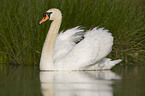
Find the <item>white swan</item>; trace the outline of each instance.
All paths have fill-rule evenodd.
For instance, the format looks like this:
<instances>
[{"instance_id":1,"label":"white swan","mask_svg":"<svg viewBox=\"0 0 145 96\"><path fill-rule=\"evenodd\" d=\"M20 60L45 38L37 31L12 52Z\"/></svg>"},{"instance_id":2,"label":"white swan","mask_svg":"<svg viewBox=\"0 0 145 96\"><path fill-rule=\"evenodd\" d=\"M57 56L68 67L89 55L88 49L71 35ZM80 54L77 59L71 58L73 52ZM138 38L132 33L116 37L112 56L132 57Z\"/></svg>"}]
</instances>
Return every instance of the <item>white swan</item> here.
<instances>
[{"instance_id":1,"label":"white swan","mask_svg":"<svg viewBox=\"0 0 145 96\"><path fill-rule=\"evenodd\" d=\"M61 23L62 19L62 15L59 9L51 8L53 9L49 9L47 12L43 14L43 19L38 23L40 24L48 20L53 20L53 22L51 24L50 28L46 37L42 51L40 62L40 70L92 70L105 69L109 69L113 67L113 66L121 61L121 59L112 61L108 58L105 58L110 52L112 48L113 42L113 38L111 34L111 33L108 32L108 30L103 30L103 28L98 29L96 28L93 29L88 31L84 34L84 39L82 40L81 41L82 37L83 30L78 28L78 27L73 28L61 33L57 36ZM79 40L80 42L76 44L75 42L78 42Z\"/></svg>"}]
</instances>

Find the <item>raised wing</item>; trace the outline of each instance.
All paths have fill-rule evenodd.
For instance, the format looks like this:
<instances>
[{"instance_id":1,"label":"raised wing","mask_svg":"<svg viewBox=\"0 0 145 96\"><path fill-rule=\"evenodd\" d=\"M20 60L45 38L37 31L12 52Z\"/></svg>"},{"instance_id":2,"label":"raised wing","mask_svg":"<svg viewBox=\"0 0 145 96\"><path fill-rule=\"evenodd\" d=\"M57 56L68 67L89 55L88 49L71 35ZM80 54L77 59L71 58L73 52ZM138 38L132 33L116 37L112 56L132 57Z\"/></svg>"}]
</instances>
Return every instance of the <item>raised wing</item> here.
<instances>
[{"instance_id":1,"label":"raised wing","mask_svg":"<svg viewBox=\"0 0 145 96\"><path fill-rule=\"evenodd\" d=\"M76 27L71 29L69 29L64 32L62 31L57 37L54 50L54 62L57 62L66 56L70 51L71 49L72 51L72 48L77 44L74 42L79 42L77 41L81 40L82 36L84 32L83 31L85 30L79 29L79 26Z\"/></svg>"},{"instance_id":2,"label":"raised wing","mask_svg":"<svg viewBox=\"0 0 145 96\"><path fill-rule=\"evenodd\" d=\"M65 69L77 70L82 69L93 62L97 56L98 53L100 48L99 47L100 43L99 45L99 42L94 40L90 38L86 38L83 40L74 47L67 55L64 59L63 62L64 66L62 67Z\"/></svg>"},{"instance_id":3,"label":"raised wing","mask_svg":"<svg viewBox=\"0 0 145 96\"><path fill-rule=\"evenodd\" d=\"M113 39L112 34L107 31L109 30L105 30L102 28L99 29L95 28L94 29L87 31L88 32L84 35L84 39L81 42L74 46L75 47L71 49L69 53L65 56L61 63L63 63L63 68L68 69L74 68L71 70L76 69L74 70L84 69L84 67L85 67L91 64L91 65L96 64L98 64L99 61L107 56L110 52L112 48L113 43ZM61 67L61 64L60 65Z\"/></svg>"}]
</instances>

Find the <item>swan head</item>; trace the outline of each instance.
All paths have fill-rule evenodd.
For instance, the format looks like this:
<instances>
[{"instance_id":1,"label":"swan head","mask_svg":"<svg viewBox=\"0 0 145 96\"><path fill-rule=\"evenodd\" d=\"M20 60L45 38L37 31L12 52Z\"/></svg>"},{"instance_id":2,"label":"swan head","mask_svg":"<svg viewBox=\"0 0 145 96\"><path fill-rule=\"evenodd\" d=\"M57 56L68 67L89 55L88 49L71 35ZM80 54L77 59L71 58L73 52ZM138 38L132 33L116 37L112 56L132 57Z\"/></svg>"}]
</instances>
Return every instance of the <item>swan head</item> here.
<instances>
[{"instance_id":1,"label":"swan head","mask_svg":"<svg viewBox=\"0 0 145 96\"><path fill-rule=\"evenodd\" d=\"M42 19L39 23L40 24L47 21L48 20L60 20L62 17L61 11L59 9L53 8L51 10L50 8L47 12L46 10L46 13L43 14L43 18Z\"/></svg>"}]
</instances>

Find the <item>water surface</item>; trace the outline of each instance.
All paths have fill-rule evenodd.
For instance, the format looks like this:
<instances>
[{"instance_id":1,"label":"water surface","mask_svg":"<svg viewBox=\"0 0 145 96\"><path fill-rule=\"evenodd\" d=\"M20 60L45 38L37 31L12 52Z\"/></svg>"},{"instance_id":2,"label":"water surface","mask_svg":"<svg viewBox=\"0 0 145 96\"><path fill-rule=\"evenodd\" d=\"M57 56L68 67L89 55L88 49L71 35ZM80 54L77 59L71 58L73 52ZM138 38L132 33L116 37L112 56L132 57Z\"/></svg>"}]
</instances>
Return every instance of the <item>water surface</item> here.
<instances>
[{"instance_id":1,"label":"water surface","mask_svg":"<svg viewBox=\"0 0 145 96\"><path fill-rule=\"evenodd\" d=\"M145 67L121 67L117 68L112 71L111 70L93 71L66 71L62 72L56 71L39 71L38 67L34 68L34 67L17 67L7 66L9 67L4 66L6 67L0 67L0 96L145 96Z\"/></svg>"}]
</instances>

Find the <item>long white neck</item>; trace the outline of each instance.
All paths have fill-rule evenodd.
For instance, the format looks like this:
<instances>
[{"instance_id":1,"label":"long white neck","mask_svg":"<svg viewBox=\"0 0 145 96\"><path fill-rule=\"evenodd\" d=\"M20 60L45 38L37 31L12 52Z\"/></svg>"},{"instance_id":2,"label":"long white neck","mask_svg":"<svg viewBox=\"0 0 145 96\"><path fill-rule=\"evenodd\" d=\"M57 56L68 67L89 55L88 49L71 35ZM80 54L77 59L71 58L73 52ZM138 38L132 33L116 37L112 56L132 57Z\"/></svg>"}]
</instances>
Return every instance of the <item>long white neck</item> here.
<instances>
[{"instance_id":1,"label":"long white neck","mask_svg":"<svg viewBox=\"0 0 145 96\"><path fill-rule=\"evenodd\" d=\"M53 52L54 48L57 35L61 24L61 19L56 19L58 20L54 20L51 24L50 28L47 34L46 39L44 43L41 55L40 64L40 70L55 70L54 67L55 69L53 62Z\"/></svg>"}]
</instances>

